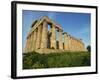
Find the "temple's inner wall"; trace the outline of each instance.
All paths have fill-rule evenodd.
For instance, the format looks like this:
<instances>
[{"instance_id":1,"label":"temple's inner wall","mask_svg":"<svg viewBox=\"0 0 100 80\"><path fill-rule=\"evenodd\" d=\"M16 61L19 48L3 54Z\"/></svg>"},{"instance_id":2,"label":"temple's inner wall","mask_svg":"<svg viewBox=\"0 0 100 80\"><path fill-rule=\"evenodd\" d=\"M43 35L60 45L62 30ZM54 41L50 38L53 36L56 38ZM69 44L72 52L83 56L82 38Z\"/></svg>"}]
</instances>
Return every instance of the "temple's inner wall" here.
<instances>
[{"instance_id":1,"label":"temple's inner wall","mask_svg":"<svg viewBox=\"0 0 100 80\"><path fill-rule=\"evenodd\" d=\"M74 51L85 51L84 43L82 41L71 36L66 32L63 32L63 30L61 26L55 23L46 16L42 17L40 20L36 20L35 23L34 21L31 27L31 29L27 37L25 49L25 52L30 52L34 51L38 49L57 49L61 50ZM48 25L50 26L50 30L48 30ZM57 38L57 32L58 34L58 41Z\"/></svg>"}]
</instances>

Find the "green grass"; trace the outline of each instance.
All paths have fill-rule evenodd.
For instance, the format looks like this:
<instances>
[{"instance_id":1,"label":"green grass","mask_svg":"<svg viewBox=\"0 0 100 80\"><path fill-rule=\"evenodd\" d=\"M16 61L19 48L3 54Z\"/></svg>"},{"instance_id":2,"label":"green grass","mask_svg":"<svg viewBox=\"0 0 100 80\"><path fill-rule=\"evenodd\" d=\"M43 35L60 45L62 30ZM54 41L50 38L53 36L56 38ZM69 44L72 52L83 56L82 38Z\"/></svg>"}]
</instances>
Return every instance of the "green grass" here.
<instances>
[{"instance_id":1,"label":"green grass","mask_svg":"<svg viewBox=\"0 0 100 80\"><path fill-rule=\"evenodd\" d=\"M73 67L86 66L90 66L90 52L70 52L56 53L45 54L41 54L34 52L29 53L23 54L23 69L31 69L46 68L52 68L67 67Z\"/></svg>"}]
</instances>

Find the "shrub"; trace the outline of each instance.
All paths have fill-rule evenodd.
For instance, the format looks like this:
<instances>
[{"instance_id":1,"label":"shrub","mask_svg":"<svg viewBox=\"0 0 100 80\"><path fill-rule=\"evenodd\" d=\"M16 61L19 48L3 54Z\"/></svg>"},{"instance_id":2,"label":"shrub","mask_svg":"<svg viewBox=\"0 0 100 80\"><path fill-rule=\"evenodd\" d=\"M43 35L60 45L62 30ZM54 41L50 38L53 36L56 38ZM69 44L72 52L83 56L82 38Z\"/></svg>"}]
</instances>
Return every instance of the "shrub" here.
<instances>
[{"instance_id":1,"label":"shrub","mask_svg":"<svg viewBox=\"0 0 100 80\"><path fill-rule=\"evenodd\" d=\"M87 54L90 52L63 52L58 54L58 53L43 54L41 54L34 52L29 53L23 54L23 69L31 69L35 68L33 69L42 68L51 68L66 67L71 67L86 66L90 66L91 65L90 62L90 54Z\"/></svg>"}]
</instances>

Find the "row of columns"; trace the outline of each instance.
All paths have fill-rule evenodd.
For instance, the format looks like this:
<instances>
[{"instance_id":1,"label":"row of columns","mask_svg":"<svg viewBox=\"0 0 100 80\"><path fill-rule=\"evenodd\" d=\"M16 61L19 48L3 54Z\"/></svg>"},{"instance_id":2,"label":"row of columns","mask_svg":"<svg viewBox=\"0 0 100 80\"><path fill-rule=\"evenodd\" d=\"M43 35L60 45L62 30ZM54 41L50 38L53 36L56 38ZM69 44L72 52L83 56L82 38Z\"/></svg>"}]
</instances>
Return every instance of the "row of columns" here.
<instances>
[{"instance_id":1,"label":"row of columns","mask_svg":"<svg viewBox=\"0 0 100 80\"><path fill-rule=\"evenodd\" d=\"M27 40L26 45L25 52L30 52L35 50L36 49L41 49L39 48L44 49L46 49L48 45L48 24L44 19L43 24L39 25L36 30L33 31L29 37L28 35L26 42ZM52 35L50 39L50 48L52 48L56 49L57 48L56 45L56 30L55 25L52 24L51 27L51 31ZM63 49L62 35L62 31L60 29L59 31L59 49Z\"/></svg>"},{"instance_id":2,"label":"row of columns","mask_svg":"<svg viewBox=\"0 0 100 80\"><path fill-rule=\"evenodd\" d=\"M82 42L76 39L75 39L67 34L68 33L64 33L64 48L65 50L74 51L84 51L85 50L84 45Z\"/></svg>"},{"instance_id":3,"label":"row of columns","mask_svg":"<svg viewBox=\"0 0 100 80\"><path fill-rule=\"evenodd\" d=\"M31 35L28 36L26 42L25 52L30 52L35 50L36 49L47 49L48 47L48 23L45 19L43 22L43 23L38 26L31 34ZM68 35L67 33L64 33L64 43L63 45L62 34L62 30L58 29L59 35L59 49L62 49L70 51L82 51L84 49L84 45L82 43ZM56 26L52 24L51 25L50 33L52 33L51 37L50 38L50 48L52 48L57 49L57 45L55 44L57 44L56 37Z\"/></svg>"}]
</instances>

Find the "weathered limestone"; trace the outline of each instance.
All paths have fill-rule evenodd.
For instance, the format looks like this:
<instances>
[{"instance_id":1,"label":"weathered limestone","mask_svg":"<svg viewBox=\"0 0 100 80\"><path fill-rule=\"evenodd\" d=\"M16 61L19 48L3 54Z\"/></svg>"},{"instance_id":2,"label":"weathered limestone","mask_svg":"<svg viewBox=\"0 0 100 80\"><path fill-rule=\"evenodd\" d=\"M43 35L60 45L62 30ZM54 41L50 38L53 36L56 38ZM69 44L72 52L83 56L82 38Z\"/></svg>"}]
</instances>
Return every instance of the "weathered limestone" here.
<instances>
[{"instance_id":1,"label":"weathered limestone","mask_svg":"<svg viewBox=\"0 0 100 80\"><path fill-rule=\"evenodd\" d=\"M62 36L62 30L59 30L59 49L63 49L63 45Z\"/></svg>"},{"instance_id":2,"label":"weathered limestone","mask_svg":"<svg viewBox=\"0 0 100 80\"><path fill-rule=\"evenodd\" d=\"M68 46L70 52L72 49L71 41L71 37L72 36L68 35L68 40L69 38Z\"/></svg>"},{"instance_id":3,"label":"weathered limestone","mask_svg":"<svg viewBox=\"0 0 100 80\"><path fill-rule=\"evenodd\" d=\"M31 51L35 50L33 49L34 47L34 32L32 32L32 40L31 45L32 43L31 50Z\"/></svg>"},{"instance_id":4,"label":"weathered limestone","mask_svg":"<svg viewBox=\"0 0 100 80\"><path fill-rule=\"evenodd\" d=\"M37 37L36 44L36 49L39 49L40 47L41 42L40 44L41 39L42 27L42 25L39 25L37 33Z\"/></svg>"},{"instance_id":5,"label":"weathered limestone","mask_svg":"<svg viewBox=\"0 0 100 80\"><path fill-rule=\"evenodd\" d=\"M75 47L74 38L72 41L72 47L73 51L75 51Z\"/></svg>"},{"instance_id":6,"label":"weathered limestone","mask_svg":"<svg viewBox=\"0 0 100 80\"><path fill-rule=\"evenodd\" d=\"M65 34L64 32L64 48L65 50L69 50L68 47L69 43L69 39L66 32Z\"/></svg>"},{"instance_id":7,"label":"weathered limestone","mask_svg":"<svg viewBox=\"0 0 100 80\"><path fill-rule=\"evenodd\" d=\"M72 51L73 50L72 47L73 46L72 43L72 37L70 37L70 50Z\"/></svg>"},{"instance_id":8,"label":"weathered limestone","mask_svg":"<svg viewBox=\"0 0 100 80\"><path fill-rule=\"evenodd\" d=\"M41 45L42 50L43 49L46 49L47 47L47 36L48 30L47 23L44 19L43 25L42 32Z\"/></svg>"},{"instance_id":9,"label":"weathered limestone","mask_svg":"<svg viewBox=\"0 0 100 80\"><path fill-rule=\"evenodd\" d=\"M31 47L32 49L32 43L31 45L32 41L32 35L30 35L30 45L29 49L30 53L32 50Z\"/></svg>"},{"instance_id":10,"label":"weathered limestone","mask_svg":"<svg viewBox=\"0 0 100 80\"><path fill-rule=\"evenodd\" d=\"M28 52L30 52L30 43L31 45L30 40L31 40L29 35L28 44Z\"/></svg>"},{"instance_id":11,"label":"weathered limestone","mask_svg":"<svg viewBox=\"0 0 100 80\"><path fill-rule=\"evenodd\" d=\"M69 33L64 32L64 34L62 34L63 32L62 28L60 27L61 26L55 23L46 16L46 17L41 18L40 20L36 20L36 22L32 24L31 29L27 37L25 49L25 52L30 52L39 50L42 51L40 50L44 51L43 50L51 49L51 53L53 51L54 53L54 50L59 51L59 50L64 51L84 51L85 49L84 45L82 41L73 37L68 34ZM59 33L57 36L56 31L60 32ZM50 25L50 29L49 31L48 25ZM64 37L64 41L63 39Z\"/></svg>"},{"instance_id":12,"label":"weathered limestone","mask_svg":"<svg viewBox=\"0 0 100 80\"><path fill-rule=\"evenodd\" d=\"M73 52L73 38L71 36L71 49Z\"/></svg>"},{"instance_id":13,"label":"weathered limestone","mask_svg":"<svg viewBox=\"0 0 100 80\"><path fill-rule=\"evenodd\" d=\"M28 37L26 41L25 52L29 51L28 50Z\"/></svg>"},{"instance_id":14,"label":"weathered limestone","mask_svg":"<svg viewBox=\"0 0 100 80\"><path fill-rule=\"evenodd\" d=\"M75 51L75 47L76 49L75 45L77 44L74 44L74 39L73 36L71 40L72 46L72 51Z\"/></svg>"},{"instance_id":15,"label":"weathered limestone","mask_svg":"<svg viewBox=\"0 0 100 80\"><path fill-rule=\"evenodd\" d=\"M56 48L56 32L55 27L56 26L52 25L52 28L51 33L52 31L51 40L51 48L57 49Z\"/></svg>"},{"instance_id":16,"label":"weathered limestone","mask_svg":"<svg viewBox=\"0 0 100 80\"><path fill-rule=\"evenodd\" d=\"M33 52L35 50L36 46L36 34L37 34L35 29L34 33L33 44L34 44L33 48Z\"/></svg>"}]
</instances>

